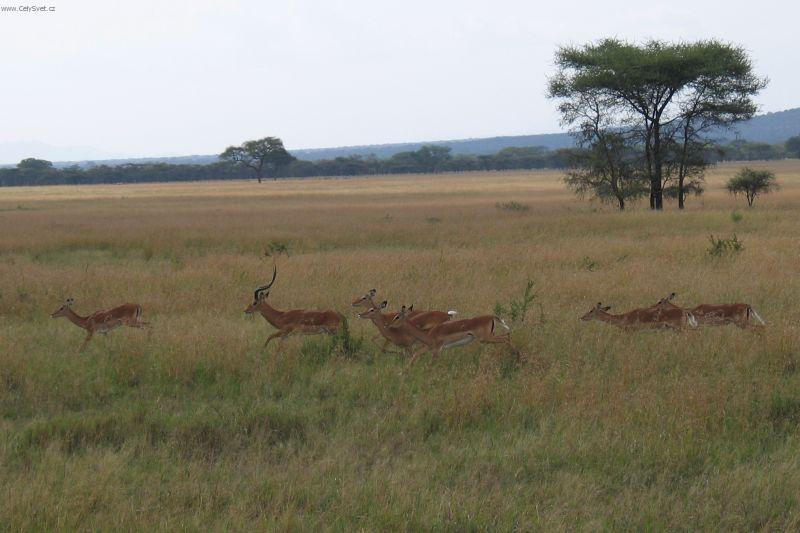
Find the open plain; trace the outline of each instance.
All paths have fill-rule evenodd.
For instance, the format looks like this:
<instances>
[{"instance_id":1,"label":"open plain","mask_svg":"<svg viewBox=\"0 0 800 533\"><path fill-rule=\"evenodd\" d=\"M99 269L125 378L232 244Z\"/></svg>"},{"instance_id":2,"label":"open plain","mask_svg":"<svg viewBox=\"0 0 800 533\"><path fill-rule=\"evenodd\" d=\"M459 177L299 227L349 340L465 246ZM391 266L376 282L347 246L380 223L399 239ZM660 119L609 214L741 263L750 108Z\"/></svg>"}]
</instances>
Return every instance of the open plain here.
<instances>
[{"instance_id":1,"label":"open plain","mask_svg":"<svg viewBox=\"0 0 800 533\"><path fill-rule=\"evenodd\" d=\"M641 202L626 213L573 197L555 171L397 176L350 179L11 188L0 192L0 527L13 530L142 528L149 529L388 529L464 530L475 529L717 529L800 529L800 282L800 161L750 164L775 170L782 190L759 199L751 210L722 187L742 164L720 165L708 174L706 192L680 213L672 203L656 214ZM520 358L497 346L468 346L421 358L406 371L403 356L379 354L373 324L355 317L350 302L374 286L392 308L457 309L461 317L488 313L520 296L530 278L536 298L524 318L511 323ZM682 332L631 333L577 319L600 300L617 312L652 304L674 290L681 305L745 301L754 306L769 325L761 335L729 326ZM271 329L261 317L244 317L256 286L269 280L274 262L279 272L268 302L278 308L332 308L348 316L350 338L296 338L261 349ZM124 328L96 337L78 354L84 333L66 320L48 317L70 296L81 314L127 302L142 304L150 332ZM735 233L744 250L713 258L708 252L710 235L727 238ZM518 209L497 207L515 201Z\"/></svg>"}]
</instances>

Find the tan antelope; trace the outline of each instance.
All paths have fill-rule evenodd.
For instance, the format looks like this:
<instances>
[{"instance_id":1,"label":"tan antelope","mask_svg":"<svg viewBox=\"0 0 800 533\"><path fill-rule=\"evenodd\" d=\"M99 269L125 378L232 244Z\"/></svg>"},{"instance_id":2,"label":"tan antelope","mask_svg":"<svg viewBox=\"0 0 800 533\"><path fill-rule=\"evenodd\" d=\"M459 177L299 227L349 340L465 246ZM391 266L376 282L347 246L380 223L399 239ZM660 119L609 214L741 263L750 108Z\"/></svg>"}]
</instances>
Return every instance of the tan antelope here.
<instances>
[{"instance_id":1,"label":"tan antelope","mask_svg":"<svg viewBox=\"0 0 800 533\"><path fill-rule=\"evenodd\" d=\"M699 325L705 325L709 326L733 324L743 329L754 328L758 328L766 326L765 322L751 305L743 303L738 303L734 304L702 304L690 309L685 309L695 317ZM683 309L672 303L677 294L673 292L668 296L660 300L654 307L662 309ZM752 323L751 318L755 319L759 323Z\"/></svg>"},{"instance_id":2,"label":"tan antelope","mask_svg":"<svg viewBox=\"0 0 800 533\"><path fill-rule=\"evenodd\" d=\"M414 336L397 328L389 328L388 324L396 317L398 313L385 314L381 312L387 305L387 301L383 301L382 303L363 312L357 314L358 318L371 320L379 331L380 336L384 337L385 341L382 347L381 351L386 353L386 347L390 342L402 348L407 356L411 348L417 341ZM391 319L387 318L387 315L392 315ZM412 315L411 320L415 319Z\"/></svg>"},{"instance_id":3,"label":"tan antelope","mask_svg":"<svg viewBox=\"0 0 800 533\"><path fill-rule=\"evenodd\" d=\"M671 329L675 330L682 329L687 326L697 327L697 321L691 313L679 308L674 309L658 308L654 307L637 309L617 315L609 313L611 306L604 306L599 301L598 304L580 318L582 321L597 320L608 323L627 330L652 330Z\"/></svg>"},{"instance_id":4,"label":"tan antelope","mask_svg":"<svg viewBox=\"0 0 800 533\"><path fill-rule=\"evenodd\" d=\"M387 303L385 299L380 305L375 304L374 298L377 293L376 289L372 289L352 302L352 307L365 307L369 311L356 315L360 318L370 318L379 330L379 336L383 336L385 340L380 351L385 352L389 343L394 343L406 349L406 343L399 344L394 340L400 338L396 332L387 332L386 328L399 313L395 312L383 313ZM423 311L415 310L410 313L409 317L417 327L425 331L452 319L458 312L451 310L446 312L440 311Z\"/></svg>"},{"instance_id":5,"label":"tan antelope","mask_svg":"<svg viewBox=\"0 0 800 533\"><path fill-rule=\"evenodd\" d=\"M510 338L510 328L500 317L492 315L485 315L476 317L445 322L426 332L413 324L409 317L413 309L413 305L406 308L404 305L389 327L399 329L413 336L421 342L424 346L414 354L409 362L409 367L423 352L430 350L433 356L437 356L445 349L469 344L476 340L481 343L506 344L517 354L517 351L512 344ZM494 334L498 328L502 328L505 332L500 334Z\"/></svg>"},{"instance_id":6,"label":"tan antelope","mask_svg":"<svg viewBox=\"0 0 800 533\"><path fill-rule=\"evenodd\" d=\"M247 315L258 311L266 321L278 330L268 337L264 345L265 349L274 337L283 340L291 335L298 334L304 335L323 334L334 335L338 333L345 319L343 315L335 311L328 310L318 311L300 309L285 311L281 311L274 308L267 303L267 298L276 278L278 268L274 267L272 280L267 284L257 287L254 292L254 300L244 311Z\"/></svg>"},{"instance_id":7,"label":"tan antelope","mask_svg":"<svg viewBox=\"0 0 800 533\"><path fill-rule=\"evenodd\" d=\"M83 351L95 332L106 334L110 331L122 325L140 329L148 327L150 324L141 320L142 308L139 304L127 303L110 309L97 311L85 317L76 314L72 309L74 298L68 298L61 307L51 314L51 318L65 317L74 324L86 330L87 335L79 351Z\"/></svg>"}]
</instances>

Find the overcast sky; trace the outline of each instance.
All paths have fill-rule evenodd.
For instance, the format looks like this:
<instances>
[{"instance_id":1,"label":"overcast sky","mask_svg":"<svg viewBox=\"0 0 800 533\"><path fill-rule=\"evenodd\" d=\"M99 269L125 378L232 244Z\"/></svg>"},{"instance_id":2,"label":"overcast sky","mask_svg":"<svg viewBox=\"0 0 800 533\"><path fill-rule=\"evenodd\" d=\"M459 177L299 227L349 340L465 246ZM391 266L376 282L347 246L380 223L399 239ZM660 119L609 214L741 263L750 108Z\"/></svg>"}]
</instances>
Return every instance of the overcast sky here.
<instances>
[{"instance_id":1,"label":"overcast sky","mask_svg":"<svg viewBox=\"0 0 800 533\"><path fill-rule=\"evenodd\" d=\"M758 73L772 79L769 87L757 98L764 112L800 106L800 59L797 51L800 2L675 0L667 1L606 1L408 0L388 2L377 0L263 1L39 0L56 11L41 13L0 13L1 76L0 81L0 143L35 141L61 146L83 146L88 158L97 154L140 156L218 153L228 145L267 135L281 136L289 149L553 132L559 130L558 115L544 95L557 45L582 43L608 36L637 40L653 37L672 40L714 37L742 44L751 52ZM0 6L19 6L28 0L0 0Z\"/></svg>"}]
</instances>

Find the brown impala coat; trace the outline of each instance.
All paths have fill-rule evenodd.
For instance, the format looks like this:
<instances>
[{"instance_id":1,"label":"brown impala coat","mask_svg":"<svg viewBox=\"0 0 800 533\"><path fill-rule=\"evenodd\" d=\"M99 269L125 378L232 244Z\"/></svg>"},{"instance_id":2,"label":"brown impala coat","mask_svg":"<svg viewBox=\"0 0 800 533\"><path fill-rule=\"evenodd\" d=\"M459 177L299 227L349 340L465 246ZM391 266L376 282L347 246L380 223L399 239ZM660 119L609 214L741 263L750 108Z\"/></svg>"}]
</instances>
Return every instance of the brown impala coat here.
<instances>
[{"instance_id":1,"label":"brown impala coat","mask_svg":"<svg viewBox=\"0 0 800 533\"><path fill-rule=\"evenodd\" d=\"M269 284L258 287L254 293L254 301L243 311L248 314L259 312L269 324L279 330L269 336L264 345L265 348L274 338L284 339L290 335L299 334L309 335L314 334L326 334L333 335L338 333L345 319L342 314L332 310L315 311L300 309L281 311L274 308L266 302L270 288L274 284L277 272L275 267L272 280Z\"/></svg>"},{"instance_id":2,"label":"brown impala coat","mask_svg":"<svg viewBox=\"0 0 800 533\"><path fill-rule=\"evenodd\" d=\"M355 299L352 303L352 307L367 307L367 311L357 315L358 317L371 319L385 340L380 351L385 352L389 342L393 343L407 350L416 340L409 335L401 332L397 329L388 330L388 325L400 314L396 312L385 313L381 312L388 305L386 300L377 305L373 302L377 290L372 289L360 298ZM438 325L450 320L456 315L455 311L444 312L440 311L424 311L412 310L409 315L411 321L422 330L427 331Z\"/></svg>"},{"instance_id":3,"label":"brown impala coat","mask_svg":"<svg viewBox=\"0 0 800 533\"><path fill-rule=\"evenodd\" d=\"M434 356L439 355L443 349L465 345L477 340L482 343L503 343L514 349L510 339L510 328L501 318L493 315L486 315L465 319L450 321L441 324L426 332L414 325L408 316L413 307L406 308L404 305L401 311L389 327L398 329L413 336L425 346L415 353L409 363L413 363L420 354L430 349ZM503 333L495 334L499 329L503 329Z\"/></svg>"},{"instance_id":4,"label":"brown impala coat","mask_svg":"<svg viewBox=\"0 0 800 533\"><path fill-rule=\"evenodd\" d=\"M86 330L87 335L79 350L83 351L95 332L105 334L122 325L139 329L148 327L149 323L141 321L142 308L139 304L127 303L110 309L97 311L85 317L76 314L71 307L75 301L70 297L61 307L51 314L51 319L64 316L74 324Z\"/></svg>"},{"instance_id":5,"label":"brown impala coat","mask_svg":"<svg viewBox=\"0 0 800 533\"><path fill-rule=\"evenodd\" d=\"M743 303L736 303L734 304L702 304L690 309L684 309L695 317L699 325L720 325L733 324L743 329L764 326L765 322L751 305ZM663 309L683 309L671 302L677 296L673 292L669 296L661 300L653 307ZM757 323L753 323L753 318Z\"/></svg>"},{"instance_id":6,"label":"brown impala coat","mask_svg":"<svg viewBox=\"0 0 800 533\"><path fill-rule=\"evenodd\" d=\"M667 309L652 307L633 310L623 314L615 315L608 312L610 306L604 307L599 303L580 318L584 321L599 320L617 326L623 329L636 330L681 329L687 326L696 327L698 323L690 313L680 308L672 309Z\"/></svg>"}]
</instances>

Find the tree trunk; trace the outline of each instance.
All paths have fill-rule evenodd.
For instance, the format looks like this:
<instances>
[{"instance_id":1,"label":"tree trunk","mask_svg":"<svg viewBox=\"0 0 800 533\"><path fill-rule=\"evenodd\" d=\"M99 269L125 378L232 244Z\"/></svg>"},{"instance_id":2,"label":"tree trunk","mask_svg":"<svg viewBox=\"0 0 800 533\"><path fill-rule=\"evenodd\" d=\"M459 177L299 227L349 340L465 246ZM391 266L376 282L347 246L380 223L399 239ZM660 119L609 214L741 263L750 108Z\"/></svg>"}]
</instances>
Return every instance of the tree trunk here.
<instances>
[{"instance_id":1,"label":"tree trunk","mask_svg":"<svg viewBox=\"0 0 800 533\"><path fill-rule=\"evenodd\" d=\"M619 209L620 211L624 211L625 207L625 204L624 197L620 196L617 197L619 205Z\"/></svg>"},{"instance_id":2,"label":"tree trunk","mask_svg":"<svg viewBox=\"0 0 800 533\"><path fill-rule=\"evenodd\" d=\"M651 208L657 210L661 210L663 206L662 179L662 162L661 151L660 129L658 124L656 123L653 130L653 173L651 177Z\"/></svg>"},{"instance_id":3,"label":"tree trunk","mask_svg":"<svg viewBox=\"0 0 800 533\"><path fill-rule=\"evenodd\" d=\"M678 206L680 210L684 209L684 177L681 175L678 182L678 192L677 190L678 198Z\"/></svg>"}]
</instances>

